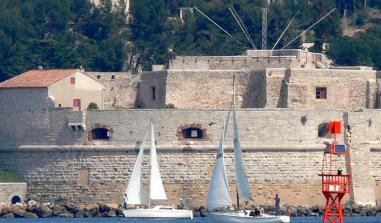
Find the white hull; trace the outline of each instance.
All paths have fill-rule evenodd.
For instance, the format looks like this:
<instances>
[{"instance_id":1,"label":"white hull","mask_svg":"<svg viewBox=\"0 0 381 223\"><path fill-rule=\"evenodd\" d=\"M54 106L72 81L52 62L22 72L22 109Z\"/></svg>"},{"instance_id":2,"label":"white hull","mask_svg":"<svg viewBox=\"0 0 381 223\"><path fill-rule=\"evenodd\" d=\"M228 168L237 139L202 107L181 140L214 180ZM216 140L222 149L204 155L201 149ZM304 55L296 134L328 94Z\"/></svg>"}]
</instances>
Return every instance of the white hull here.
<instances>
[{"instance_id":1,"label":"white hull","mask_svg":"<svg viewBox=\"0 0 381 223\"><path fill-rule=\"evenodd\" d=\"M132 218L162 218L189 219L193 219L193 212L189 210L186 210L176 209L172 207L161 206L157 206L153 208L141 209L129 209L123 210L123 213L125 217Z\"/></svg>"},{"instance_id":2,"label":"white hull","mask_svg":"<svg viewBox=\"0 0 381 223\"><path fill-rule=\"evenodd\" d=\"M224 212L218 213L220 212L211 213L208 215L210 218L212 222L217 223L289 223L290 221L290 217L288 216L279 216L267 215L252 217L254 216L245 215L242 210L242 212Z\"/></svg>"}]
</instances>

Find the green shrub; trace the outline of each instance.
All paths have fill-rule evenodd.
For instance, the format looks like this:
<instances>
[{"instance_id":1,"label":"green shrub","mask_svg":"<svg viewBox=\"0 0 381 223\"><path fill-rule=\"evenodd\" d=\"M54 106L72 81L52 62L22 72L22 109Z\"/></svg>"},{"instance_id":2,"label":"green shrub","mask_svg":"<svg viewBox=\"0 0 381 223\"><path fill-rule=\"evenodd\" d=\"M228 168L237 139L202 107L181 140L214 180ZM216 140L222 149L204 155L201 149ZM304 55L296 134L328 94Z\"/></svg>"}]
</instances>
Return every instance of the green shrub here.
<instances>
[{"instance_id":1,"label":"green shrub","mask_svg":"<svg viewBox=\"0 0 381 223\"><path fill-rule=\"evenodd\" d=\"M99 109L98 105L96 103L92 102L90 102L87 108L89 110L95 109Z\"/></svg>"},{"instance_id":2,"label":"green shrub","mask_svg":"<svg viewBox=\"0 0 381 223\"><path fill-rule=\"evenodd\" d=\"M18 173L14 170L2 169L0 169L0 182L24 182L24 180L23 176Z\"/></svg>"},{"instance_id":3,"label":"green shrub","mask_svg":"<svg viewBox=\"0 0 381 223\"><path fill-rule=\"evenodd\" d=\"M170 109L175 109L175 108L174 104L170 103L169 103L165 105L165 108Z\"/></svg>"}]
</instances>

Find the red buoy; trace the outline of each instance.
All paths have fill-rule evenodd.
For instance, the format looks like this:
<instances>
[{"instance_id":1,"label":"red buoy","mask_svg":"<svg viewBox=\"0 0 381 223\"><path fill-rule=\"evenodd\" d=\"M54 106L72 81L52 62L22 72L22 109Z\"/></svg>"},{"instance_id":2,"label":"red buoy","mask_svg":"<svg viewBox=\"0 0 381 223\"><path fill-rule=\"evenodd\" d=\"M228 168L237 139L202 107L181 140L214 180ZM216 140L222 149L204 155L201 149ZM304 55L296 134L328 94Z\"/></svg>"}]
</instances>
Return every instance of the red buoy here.
<instances>
[{"instance_id":1,"label":"red buoy","mask_svg":"<svg viewBox=\"0 0 381 223\"><path fill-rule=\"evenodd\" d=\"M338 144L336 137L337 134L341 134L341 121L333 121L329 123L329 132L333 137L333 142L328 144L324 152L321 177L322 177L322 192L326 199L325 211L324 216L323 223L344 223L343 212L343 207L341 202L343 198L346 194L350 192L350 181L351 177L350 158L350 150L346 145L342 144Z\"/></svg>"}]
</instances>

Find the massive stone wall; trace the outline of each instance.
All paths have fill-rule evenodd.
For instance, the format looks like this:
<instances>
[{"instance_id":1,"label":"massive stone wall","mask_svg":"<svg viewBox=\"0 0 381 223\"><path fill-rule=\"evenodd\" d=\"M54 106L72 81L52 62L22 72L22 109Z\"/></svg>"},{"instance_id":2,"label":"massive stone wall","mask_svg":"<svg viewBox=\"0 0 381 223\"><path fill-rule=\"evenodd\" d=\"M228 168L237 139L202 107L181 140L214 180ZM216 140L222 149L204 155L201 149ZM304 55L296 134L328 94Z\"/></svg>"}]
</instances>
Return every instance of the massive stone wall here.
<instances>
[{"instance_id":1,"label":"massive stone wall","mask_svg":"<svg viewBox=\"0 0 381 223\"><path fill-rule=\"evenodd\" d=\"M290 76L287 83L288 89L287 95L288 99L287 107L291 109L325 109L330 108L343 109L349 111L357 110L365 108L374 108L377 88L376 79L376 71L372 70L353 70L317 69L313 70L297 69L290 69ZM315 95L316 87L327 87L327 99L316 99Z\"/></svg>"},{"instance_id":2,"label":"massive stone wall","mask_svg":"<svg viewBox=\"0 0 381 223\"><path fill-rule=\"evenodd\" d=\"M105 86L104 107L105 109L126 108L134 108L136 105L136 100L138 88L138 84L140 80L140 75L134 75L130 73L126 72L86 72L86 74L92 77L101 83Z\"/></svg>"},{"instance_id":3,"label":"massive stone wall","mask_svg":"<svg viewBox=\"0 0 381 223\"><path fill-rule=\"evenodd\" d=\"M23 174L28 184L28 196L32 198L47 201L52 201L65 199L77 203L92 203L96 202L113 203L120 203L137 155L136 151L129 149L112 150L102 149L95 151L91 149L77 149L71 151L67 150L57 151L21 151L16 153L0 152L1 167L13 168ZM267 152L259 150L243 153L248 169L249 180L256 204L272 204L275 193L279 193L282 198L282 204L311 206L317 204L323 204L323 197L320 192L320 179L318 175L320 168L314 167L321 164L321 152L303 152L296 150ZM205 205L208 186L211 175L215 153L210 151L159 151L158 156L162 177L169 200L163 203L170 204L177 204L180 195L188 206L193 206ZM226 155L226 164L233 198L235 193L233 162L233 154L229 151ZM143 172L144 185L148 184L148 157L145 157ZM83 169L89 172L88 184L80 184L80 173Z\"/></svg>"}]
</instances>

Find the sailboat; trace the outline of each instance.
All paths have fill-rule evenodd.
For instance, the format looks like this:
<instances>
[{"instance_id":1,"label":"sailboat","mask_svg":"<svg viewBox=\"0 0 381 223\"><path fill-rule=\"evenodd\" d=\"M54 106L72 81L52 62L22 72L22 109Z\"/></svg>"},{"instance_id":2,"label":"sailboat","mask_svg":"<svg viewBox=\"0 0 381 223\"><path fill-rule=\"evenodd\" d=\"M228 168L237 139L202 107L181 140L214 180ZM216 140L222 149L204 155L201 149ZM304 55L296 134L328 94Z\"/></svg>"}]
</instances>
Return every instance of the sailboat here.
<instances>
[{"instance_id":1,"label":"sailboat","mask_svg":"<svg viewBox=\"0 0 381 223\"><path fill-rule=\"evenodd\" d=\"M235 86L233 80L233 101L226 118L225 118L222 135L220 139L216 158L211 180L208 191L207 204L207 208L213 211L213 210L226 208L233 209L233 203L230 194L230 189L226 173L224 161L224 143L228 124L231 111L232 111L233 121L232 119L233 126L234 148L235 176L237 191L237 209L239 209L239 199L246 201L252 200L252 195L250 189L246 172L246 167L242 156L237 119L235 104ZM276 216L264 214L257 216L251 216L248 212L236 210L238 211L233 211L213 212L209 214L212 222L221 223L227 222L260 223L286 223L290 222L290 216Z\"/></svg>"},{"instance_id":2,"label":"sailboat","mask_svg":"<svg viewBox=\"0 0 381 223\"><path fill-rule=\"evenodd\" d=\"M133 205L148 206L148 208L141 208L127 209L123 210L124 217L135 218L182 218L193 219L193 212L189 210L177 209L171 206L158 205L151 208L151 200L167 200L167 198L162 181L158 165L155 141L154 132L154 126L151 120L150 125L145 134L143 142L139 145L139 151L135 165L125 192L126 205ZM149 132L150 134L150 169L149 192L149 198L145 194L142 182L142 167L144 156L144 148Z\"/></svg>"}]
</instances>

